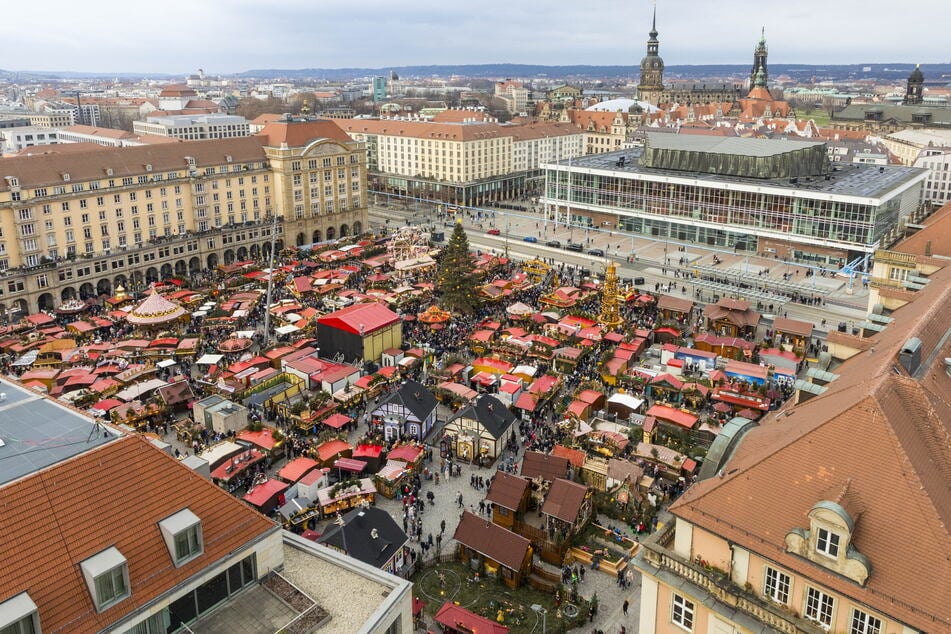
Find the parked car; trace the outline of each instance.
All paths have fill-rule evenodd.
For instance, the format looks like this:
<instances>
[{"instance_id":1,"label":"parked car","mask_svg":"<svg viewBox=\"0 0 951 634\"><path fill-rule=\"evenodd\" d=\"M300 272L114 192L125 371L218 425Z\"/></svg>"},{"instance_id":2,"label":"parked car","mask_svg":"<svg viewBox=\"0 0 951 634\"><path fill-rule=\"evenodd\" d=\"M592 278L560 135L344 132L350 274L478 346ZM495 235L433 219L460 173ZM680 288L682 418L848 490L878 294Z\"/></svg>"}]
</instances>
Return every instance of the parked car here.
<instances>
[{"instance_id":1,"label":"parked car","mask_svg":"<svg viewBox=\"0 0 951 634\"><path fill-rule=\"evenodd\" d=\"M633 280L633 285L636 286L641 286L645 285L645 278L643 277L635 277Z\"/></svg>"},{"instance_id":2,"label":"parked car","mask_svg":"<svg viewBox=\"0 0 951 634\"><path fill-rule=\"evenodd\" d=\"M489 235L499 236L501 233L500 229L496 228L492 228L487 231L488 236Z\"/></svg>"},{"instance_id":3,"label":"parked car","mask_svg":"<svg viewBox=\"0 0 951 634\"><path fill-rule=\"evenodd\" d=\"M530 243L537 243L538 241L536 237L534 236L524 236L523 241Z\"/></svg>"},{"instance_id":4,"label":"parked car","mask_svg":"<svg viewBox=\"0 0 951 634\"><path fill-rule=\"evenodd\" d=\"M587 253L594 256L603 257L605 256L605 252L603 249L597 248L591 248L593 249L589 249Z\"/></svg>"},{"instance_id":5,"label":"parked car","mask_svg":"<svg viewBox=\"0 0 951 634\"><path fill-rule=\"evenodd\" d=\"M570 242L564 247L568 250L578 252L582 252L584 247L581 243L574 243Z\"/></svg>"},{"instance_id":6,"label":"parked car","mask_svg":"<svg viewBox=\"0 0 951 634\"><path fill-rule=\"evenodd\" d=\"M560 241L556 240L550 240L546 242L546 246L556 248L561 248L562 245Z\"/></svg>"}]
</instances>

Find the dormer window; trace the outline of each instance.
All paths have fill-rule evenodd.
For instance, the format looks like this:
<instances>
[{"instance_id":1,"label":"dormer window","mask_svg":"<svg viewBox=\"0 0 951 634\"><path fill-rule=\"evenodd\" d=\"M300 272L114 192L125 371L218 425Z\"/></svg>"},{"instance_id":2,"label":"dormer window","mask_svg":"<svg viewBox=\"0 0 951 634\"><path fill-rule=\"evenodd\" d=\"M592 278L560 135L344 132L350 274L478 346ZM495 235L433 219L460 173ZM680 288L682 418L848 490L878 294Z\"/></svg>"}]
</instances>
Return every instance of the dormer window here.
<instances>
[{"instance_id":1,"label":"dormer window","mask_svg":"<svg viewBox=\"0 0 951 634\"><path fill-rule=\"evenodd\" d=\"M37 607L26 591L0 603L0 634L40 634L41 630L39 620Z\"/></svg>"},{"instance_id":2,"label":"dormer window","mask_svg":"<svg viewBox=\"0 0 951 634\"><path fill-rule=\"evenodd\" d=\"M175 566L179 567L199 556L203 553L203 537L200 519L187 508L186 508L160 521L159 526L171 558Z\"/></svg>"},{"instance_id":3,"label":"dormer window","mask_svg":"<svg viewBox=\"0 0 951 634\"><path fill-rule=\"evenodd\" d=\"M816 534L816 551L823 554L827 555L832 558L838 558L840 539L839 535L824 528L818 528Z\"/></svg>"},{"instance_id":4,"label":"dormer window","mask_svg":"<svg viewBox=\"0 0 951 634\"><path fill-rule=\"evenodd\" d=\"M855 530L856 517L851 514L837 501L823 500L816 503L808 514L809 528L794 528L787 533L785 539L787 552L795 554L864 586L871 572L871 562L856 547L852 540ZM854 501L850 506L855 507Z\"/></svg>"},{"instance_id":5,"label":"dormer window","mask_svg":"<svg viewBox=\"0 0 951 634\"><path fill-rule=\"evenodd\" d=\"M80 566L85 580L97 612L102 612L130 596L130 587L127 560L116 547L111 547L81 562Z\"/></svg>"}]
</instances>

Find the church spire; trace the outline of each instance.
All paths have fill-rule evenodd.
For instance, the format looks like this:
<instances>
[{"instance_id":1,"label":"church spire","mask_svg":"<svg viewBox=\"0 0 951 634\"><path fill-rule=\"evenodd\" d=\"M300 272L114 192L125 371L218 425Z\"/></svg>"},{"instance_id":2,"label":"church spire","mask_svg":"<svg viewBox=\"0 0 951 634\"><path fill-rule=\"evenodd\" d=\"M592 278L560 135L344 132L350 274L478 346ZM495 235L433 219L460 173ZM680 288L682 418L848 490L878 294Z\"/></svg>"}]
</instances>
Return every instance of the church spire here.
<instances>
[{"instance_id":1,"label":"church spire","mask_svg":"<svg viewBox=\"0 0 951 634\"><path fill-rule=\"evenodd\" d=\"M646 55L642 60L640 66L640 80L638 86L638 99L656 106L659 102L663 87L663 77L664 63L659 54L659 43L656 25L656 2L653 9L651 32L649 32Z\"/></svg>"},{"instance_id":2,"label":"church spire","mask_svg":"<svg viewBox=\"0 0 951 634\"><path fill-rule=\"evenodd\" d=\"M767 64L768 50L765 35L765 25L761 29L761 37L757 45L754 50L754 63L750 73L749 84L752 89L756 84L758 72L762 71L764 84L768 81L768 73Z\"/></svg>"}]
</instances>

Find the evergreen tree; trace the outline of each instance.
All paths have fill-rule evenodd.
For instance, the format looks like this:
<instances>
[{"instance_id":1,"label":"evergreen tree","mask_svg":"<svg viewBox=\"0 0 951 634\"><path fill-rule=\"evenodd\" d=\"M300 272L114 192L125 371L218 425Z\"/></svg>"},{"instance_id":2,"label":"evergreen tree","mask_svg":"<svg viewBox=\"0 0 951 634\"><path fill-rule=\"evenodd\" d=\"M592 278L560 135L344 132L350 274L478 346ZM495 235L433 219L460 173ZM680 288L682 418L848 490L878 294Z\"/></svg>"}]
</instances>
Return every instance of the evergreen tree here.
<instances>
[{"instance_id":1,"label":"evergreen tree","mask_svg":"<svg viewBox=\"0 0 951 634\"><path fill-rule=\"evenodd\" d=\"M447 245L442 254L437 286L440 306L447 311L465 314L471 314L477 305L476 288L473 259L469 251L469 245L467 235L461 223L457 222Z\"/></svg>"}]
</instances>

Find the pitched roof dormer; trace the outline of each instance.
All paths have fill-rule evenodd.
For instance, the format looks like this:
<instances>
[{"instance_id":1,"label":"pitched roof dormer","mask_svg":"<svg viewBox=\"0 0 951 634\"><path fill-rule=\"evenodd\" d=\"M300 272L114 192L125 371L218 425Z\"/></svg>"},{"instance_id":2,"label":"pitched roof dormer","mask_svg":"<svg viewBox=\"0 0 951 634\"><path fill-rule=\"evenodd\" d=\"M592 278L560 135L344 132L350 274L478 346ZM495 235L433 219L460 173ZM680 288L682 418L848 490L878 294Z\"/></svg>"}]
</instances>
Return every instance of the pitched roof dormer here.
<instances>
[{"instance_id":1,"label":"pitched roof dormer","mask_svg":"<svg viewBox=\"0 0 951 634\"><path fill-rule=\"evenodd\" d=\"M786 551L805 558L814 563L852 580L864 587L871 572L871 564L867 557L860 553L851 542L855 527L855 520L842 504L829 500L821 500L814 505L807 515L810 521L809 529L795 527L785 535Z\"/></svg>"}]
</instances>

